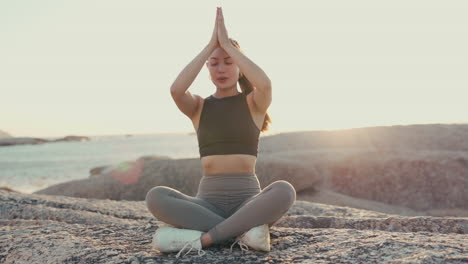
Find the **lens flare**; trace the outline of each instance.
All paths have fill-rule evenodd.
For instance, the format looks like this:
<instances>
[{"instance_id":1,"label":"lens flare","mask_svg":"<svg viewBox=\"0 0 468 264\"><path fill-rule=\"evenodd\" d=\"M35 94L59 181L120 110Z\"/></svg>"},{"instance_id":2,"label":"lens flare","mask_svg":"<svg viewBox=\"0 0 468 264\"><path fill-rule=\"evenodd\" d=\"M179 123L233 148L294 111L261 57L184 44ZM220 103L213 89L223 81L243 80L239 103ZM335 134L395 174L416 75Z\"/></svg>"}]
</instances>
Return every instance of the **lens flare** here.
<instances>
[{"instance_id":1,"label":"lens flare","mask_svg":"<svg viewBox=\"0 0 468 264\"><path fill-rule=\"evenodd\" d=\"M112 177L118 181L123 184L131 184L137 182L141 176L143 169L143 161L139 160L135 161L130 161L121 163L112 168L110 172L109 173Z\"/></svg>"}]
</instances>

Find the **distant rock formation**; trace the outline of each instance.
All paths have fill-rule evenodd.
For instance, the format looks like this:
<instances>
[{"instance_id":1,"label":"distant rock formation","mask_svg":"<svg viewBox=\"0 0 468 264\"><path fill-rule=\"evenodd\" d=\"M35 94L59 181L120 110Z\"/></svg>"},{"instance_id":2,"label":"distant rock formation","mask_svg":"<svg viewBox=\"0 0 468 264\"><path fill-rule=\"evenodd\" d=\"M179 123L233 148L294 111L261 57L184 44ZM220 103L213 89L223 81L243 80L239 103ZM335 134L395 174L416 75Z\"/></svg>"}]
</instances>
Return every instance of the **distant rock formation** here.
<instances>
[{"instance_id":1,"label":"distant rock formation","mask_svg":"<svg viewBox=\"0 0 468 264\"><path fill-rule=\"evenodd\" d=\"M19 137L11 137L13 138L8 138L0 139L0 146L4 146L23 145L31 145L47 143L50 141L43 139L39 138Z\"/></svg>"},{"instance_id":2,"label":"distant rock formation","mask_svg":"<svg viewBox=\"0 0 468 264\"><path fill-rule=\"evenodd\" d=\"M81 136L66 136L66 137L58 139L51 141L52 142L69 141L81 141L79 142L86 141L90 141L90 139L89 137Z\"/></svg>"},{"instance_id":3,"label":"distant rock formation","mask_svg":"<svg viewBox=\"0 0 468 264\"><path fill-rule=\"evenodd\" d=\"M7 138L11 138L12 136L8 133L4 131L0 130L0 139Z\"/></svg>"},{"instance_id":4,"label":"distant rock formation","mask_svg":"<svg viewBox=\"0 0 468 264\"><path fill-rule=\"evenodd\" d=\"M407 217L377 213L370 211L300 201L296 201L289 211L270 228L271 251L267 253L250 249L243 253L237 245L230 254L230 246L234 241L234 237L205 248L205 255L199 256L193 250L180 260L185 263L361 263L466 263L468 259L468 218L434 217ZM158 227L170 225L160 221L148 212L144 201L122 201L100 200L45 195L21 194L0 190L0 262L5 264L18 263L174 263L176 253L162 253L152 247L152 238Z\"/></svg>"},{"instance_id":5,"label":"distant rock formation","mask_svg":"<svg viewBox=\"0 0 468 264\"><path fill-rule=\"evenodd\" d=\"M57 139L55 140L48 140L39 138L23 137L18 137L6 138L0 139L0 146L25 145L28 144L41 144L46 143L61 142L66 141L64 142L75 141L90 141L90 137L78 136L65 136L67 137Z\"/></svg>"}]
</instances>

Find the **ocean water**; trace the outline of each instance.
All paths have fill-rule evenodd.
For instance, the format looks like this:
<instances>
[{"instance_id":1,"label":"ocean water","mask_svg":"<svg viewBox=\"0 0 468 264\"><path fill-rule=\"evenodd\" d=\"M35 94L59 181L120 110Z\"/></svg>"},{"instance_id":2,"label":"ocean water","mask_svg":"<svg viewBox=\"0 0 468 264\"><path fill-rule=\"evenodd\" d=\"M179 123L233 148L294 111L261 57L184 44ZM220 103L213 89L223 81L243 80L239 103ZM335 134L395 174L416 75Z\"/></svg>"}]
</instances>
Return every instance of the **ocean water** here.
<instances>
[{"instance_id":1,"label":"ocean water","mask_svg":"<svg viewBox=\"0 0 468 264\"><path fill-rule=\"evenodd\" d=\"M173 158L199 158L197 138L195 134L182 133L172 134L135 135L128 137L124 135L108 136L89 136L92 141L82 142L60 142L35 145L21 145L0 147L0 186L6 186L25 193L31 193L51 185L77 179L88 178L90 169L100 166L113 165L126 161L133 161L143 156L161 155Z\"/></svg>"}]
</instances>

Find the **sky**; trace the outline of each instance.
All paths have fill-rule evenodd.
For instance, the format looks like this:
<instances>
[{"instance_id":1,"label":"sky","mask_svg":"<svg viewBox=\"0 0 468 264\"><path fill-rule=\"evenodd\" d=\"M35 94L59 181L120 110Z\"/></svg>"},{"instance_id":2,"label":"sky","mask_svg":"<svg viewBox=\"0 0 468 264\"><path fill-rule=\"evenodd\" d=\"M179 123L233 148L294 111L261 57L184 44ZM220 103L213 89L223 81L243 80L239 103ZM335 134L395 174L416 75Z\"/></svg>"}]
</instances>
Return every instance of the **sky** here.
<instances>
[{"instance_id":1,"label":"sky","mask_svg":"<svg viewBox=\"0 0 468 264\"><path fill-rule=\"evenodd\" d=\"M195 132L190 119L181 113L170 96L170 86L180 72L208 44L213 30L217 5L222 7L229 37L238 41L245 55L265 71L272 82L273 100L268 111L272 120L269 133L303 130L332 130L358 127L437 123L468 123L468 15L468 2L464 1L264 1L146 1L99 0L59 1L14 0L0 2L0 129L18 137L59 137L69 135L102 135ZM188 90L205 98L214 93L215 89L205 65Z\"/></svg>"}]
</instances>

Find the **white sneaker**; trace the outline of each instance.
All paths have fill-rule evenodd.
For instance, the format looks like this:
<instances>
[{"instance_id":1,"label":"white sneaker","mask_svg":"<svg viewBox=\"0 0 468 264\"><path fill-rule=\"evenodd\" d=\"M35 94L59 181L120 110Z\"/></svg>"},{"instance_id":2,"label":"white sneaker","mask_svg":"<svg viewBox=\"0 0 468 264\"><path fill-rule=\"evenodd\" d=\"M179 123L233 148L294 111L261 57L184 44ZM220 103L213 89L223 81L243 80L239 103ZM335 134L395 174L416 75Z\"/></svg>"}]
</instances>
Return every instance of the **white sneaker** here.
<instances>
[{"instance_id":1,"label":"white sneaker","mask_svg":"<svg viewBox=\"0 0 468 264\"><path fill-rule=\"evenodd\" d=\"M232 248L234 244L239 243L242 251L247 251L249 247L250 247L256 250L265 251L271 251L270 244L270 240L269 227L267 223L263 225L257 226L252 228L247 232L237 237L235 242L231 246L230 252L232 252ZM242 247L245 246L246 248Z\"/></svg>"},{"instance_id":2,"label":"white sneaker","mask_svg":"<svg viewBox=\"0 0 468 264\"><path fill-rule=\"evenodd\" d=\"M203 233L202 231L187 229L181 229L168 226L160 226L156 231L154 235L152 244L154 248L162 252L174 252L179 251L175 258L178 258L182 252L186 247L191 246L189 250L184 256L188 254L194 247L198 252L198 256L203 256L206 252L202 250L202 246L200 238Z\"/></svg>"}]
</instances>

